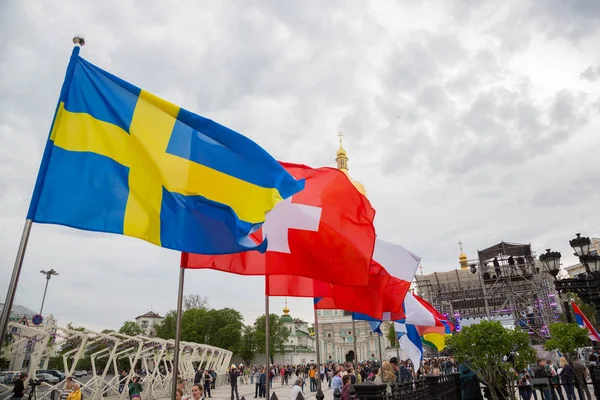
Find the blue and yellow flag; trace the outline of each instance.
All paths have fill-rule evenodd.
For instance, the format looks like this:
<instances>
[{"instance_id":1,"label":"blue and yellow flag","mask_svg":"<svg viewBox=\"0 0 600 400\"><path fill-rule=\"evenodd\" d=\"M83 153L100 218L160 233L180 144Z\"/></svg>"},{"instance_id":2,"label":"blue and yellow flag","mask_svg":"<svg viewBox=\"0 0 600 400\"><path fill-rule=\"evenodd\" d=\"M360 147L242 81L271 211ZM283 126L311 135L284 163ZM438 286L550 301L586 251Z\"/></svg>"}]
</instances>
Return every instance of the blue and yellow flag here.
<instances>
[{"instance_id":1,"label":"blue and yellow flag","mask_svg":"<svg viewBox=\"0 0 600 400\"><path fill-rule=\"evenodd\" d=\"M46 146L27 217L35 222L57 224L85 230L113 233L136 237L163 247L185 252L204 254L224 254L254 249L265 251L266 242L258 246L246 237L265 221L265 215L280 201L302 190L304 182L298 182L274 159L258 145L240 134L210 120L185 110L110 74L79 57L79 48L75 46L66 74L48 141Z\"/></svg>"}]
</instances>

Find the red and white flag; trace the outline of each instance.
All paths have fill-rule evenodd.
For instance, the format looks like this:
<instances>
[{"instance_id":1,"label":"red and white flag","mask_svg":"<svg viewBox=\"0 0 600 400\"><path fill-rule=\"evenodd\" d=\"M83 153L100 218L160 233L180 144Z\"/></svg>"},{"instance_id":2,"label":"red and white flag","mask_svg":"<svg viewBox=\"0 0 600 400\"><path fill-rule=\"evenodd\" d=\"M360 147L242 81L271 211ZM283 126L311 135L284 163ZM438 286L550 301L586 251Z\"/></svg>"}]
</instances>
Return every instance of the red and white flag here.
<instances>
[{"instance_id":1,"label":"red and white flag","mask_svg":"<svg viewBox=\"0 0 600 400\"><path fill-rule=\"evenodd\" d=\"M263 232L268 241L267 251L263 254L253 251L224 255L212 256L182 253L181 268L206 268L244 275L292 275L316 279L333 284L368 287L371 261L376 237L373 222L375 211L366 197L359 193L343 172L333 168L312 168L302 165L287 163L281 163L288 172L298 180L305 179L305 188L290 199L279 203L268 215L262 229L254 233L254 239L259 241Z\"/></svg>"}]
</instances>

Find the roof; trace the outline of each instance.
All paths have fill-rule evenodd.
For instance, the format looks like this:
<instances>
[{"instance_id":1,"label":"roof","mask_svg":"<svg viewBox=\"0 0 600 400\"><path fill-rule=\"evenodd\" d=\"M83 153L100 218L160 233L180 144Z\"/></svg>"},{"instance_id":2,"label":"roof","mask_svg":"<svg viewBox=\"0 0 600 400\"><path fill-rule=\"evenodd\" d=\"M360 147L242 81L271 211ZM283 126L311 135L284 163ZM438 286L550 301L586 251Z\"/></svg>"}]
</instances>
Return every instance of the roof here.
<instances>
[{"instance_id":1,"label":"roof","mask_svg":"<svg viewBox=\"0 0 600 400\"><path fill-rule=\"evenodd\" d=\"M289 315L282 315L280 318L280 322L285 323L292 323L294 322L293 318Z\"/></svg>"},{"instance_id":2,"label":"roof","mask_svg":"<svg viewBox=\"0 0 600 400\"><path fill-rule=\"evenodd\" d=\"M139 316L135 318L136 320L140 318L162 319L165 318L156 313L152 311L150 311L145 314Z\"/></svg>"},{"instance_id":3,"label":"roof","mask_svg":"<svg viewBox=\"0 0 600 400\"><path fill-rule=\"evenodd\" d=\"M502 242L483 250L479 250L478 252L480 260L485 261L492 259L500 254L511 256L531 256L531 244L526 244L510 243L501 241Z\"/></svg>"},{"instance_id":4,"label":"roof","mask_svg":"<svg viewBox=\"0 0 600 400\"><path fill-rule=\"evenodd\" d=\"M435 286L443 286L448 284L455 285L453 284L459 285L463 283L467 284L472 283L479 285L479 277L475 274L471 273L469 269L455 269L444 272L435 272L425 275L415 275L415 279L421 290L422 290L422 285L428 283Z\"/></svg>"},{"instance_id":5,"label":"roof","mask_svg":"<svg viewBox=\"0 0 600 400\"><path fill-rule=\"evenodd\" d=\"M23 306L13 304L11 312L11 315L16 316L24 316L22 315L29 316L33 316L37 313ZM4 304L0 304L0 312L4 309Z\"/></svg>"}]
</instances>

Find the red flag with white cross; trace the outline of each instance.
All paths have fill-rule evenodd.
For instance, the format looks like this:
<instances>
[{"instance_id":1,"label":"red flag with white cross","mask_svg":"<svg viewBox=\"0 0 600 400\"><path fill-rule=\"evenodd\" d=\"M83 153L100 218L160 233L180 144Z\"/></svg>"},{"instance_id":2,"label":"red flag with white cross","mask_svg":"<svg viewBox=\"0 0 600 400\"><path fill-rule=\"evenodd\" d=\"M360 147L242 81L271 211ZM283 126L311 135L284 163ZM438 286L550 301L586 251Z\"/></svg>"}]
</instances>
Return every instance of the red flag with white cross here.
<instances>
[{"instance_id":1,"label":"red flag with white cross","mask_svg":"<svg viewBox=\"0 0 600 400\"><path fill-rule=\"evenodd\" d=\"M268 215L262 229L253 234L256 241L264 234L268 241L268 248L264 254L254 251L224 255L212 256L182 253L181 268L206 268L244 275L294 275L316 279L333 284L352 286L368 286L371 260L375 244L375 230L373 223L375 212L367 198L358 191L343 172L329 167L313 168L303 165L288 163L281 163L287 171L297 179L305 179L305 188L290 199L279 203Z\"/></svg>"}]
</instances>

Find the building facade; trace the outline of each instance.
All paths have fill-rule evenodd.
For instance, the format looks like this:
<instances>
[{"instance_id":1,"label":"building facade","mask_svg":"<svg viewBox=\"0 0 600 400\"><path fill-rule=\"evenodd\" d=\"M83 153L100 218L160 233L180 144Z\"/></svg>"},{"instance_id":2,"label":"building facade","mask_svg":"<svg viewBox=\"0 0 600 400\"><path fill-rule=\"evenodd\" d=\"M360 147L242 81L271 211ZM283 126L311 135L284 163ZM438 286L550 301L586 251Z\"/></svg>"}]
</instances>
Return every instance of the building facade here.
<instances>
[{"instance_id":1,"label":"building facade","mask_svg":"<svg viewBox=\"0 0 600 400\"><path fill-rule=\"evenodd\" d=\"M308 323L302 320L292 318L287 303L283 309L283 314L280 318L280 322L289 330L289 335L287 343L285 345L285 349L283 354L278 354L276 357L279 364L305 364L317 361L316 360L315 338L309 330Z\"/></svg>"},{"instance_id":2,"label":"building facade","mask_svg":"<svg viewBox=\"0 0 600 400\"><path fill-rule=\"evenodd\" d=\"M150 311L145 314L139 316L135 318L135 321L142 330L145 336L152 337L156 336L156 326L165 318L152 311Z\"/></svg>"}]
</instances>

